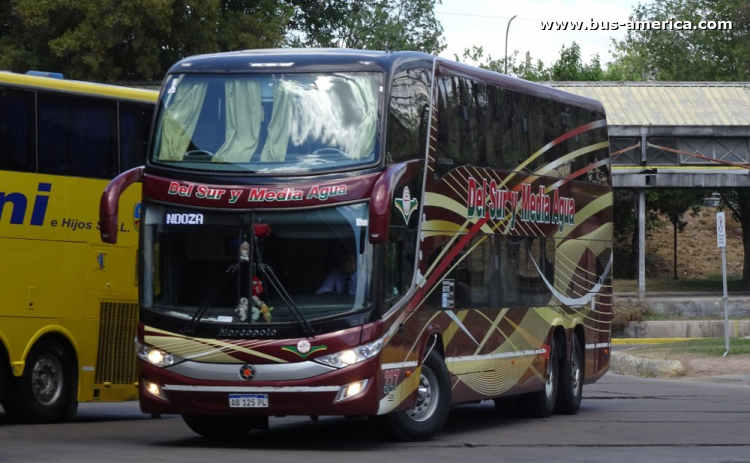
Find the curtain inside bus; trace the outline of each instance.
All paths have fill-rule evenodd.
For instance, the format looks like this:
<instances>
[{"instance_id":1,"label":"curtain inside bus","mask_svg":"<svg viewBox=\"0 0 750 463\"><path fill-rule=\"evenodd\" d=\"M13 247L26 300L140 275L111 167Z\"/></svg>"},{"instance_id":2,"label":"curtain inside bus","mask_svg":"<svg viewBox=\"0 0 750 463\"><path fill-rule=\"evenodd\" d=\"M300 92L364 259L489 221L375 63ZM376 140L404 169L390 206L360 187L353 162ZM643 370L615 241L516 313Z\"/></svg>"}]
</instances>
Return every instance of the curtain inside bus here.
<instances>
[{"instance_id":1,"label":"curtain inside bus","mask_svg":"<svg viewBox=\"0 0 750 463\"><path fill-rule=\"evenodd\" d=\"M200 113L206 93L207 85L205 81L188 80L181 84L182 75L172 80L171 86L167 93L172 95L167 100L163 115L160 152L158 156L159 160L172 161L182 161L191 141Z\"/></svg>"}]
</instances>

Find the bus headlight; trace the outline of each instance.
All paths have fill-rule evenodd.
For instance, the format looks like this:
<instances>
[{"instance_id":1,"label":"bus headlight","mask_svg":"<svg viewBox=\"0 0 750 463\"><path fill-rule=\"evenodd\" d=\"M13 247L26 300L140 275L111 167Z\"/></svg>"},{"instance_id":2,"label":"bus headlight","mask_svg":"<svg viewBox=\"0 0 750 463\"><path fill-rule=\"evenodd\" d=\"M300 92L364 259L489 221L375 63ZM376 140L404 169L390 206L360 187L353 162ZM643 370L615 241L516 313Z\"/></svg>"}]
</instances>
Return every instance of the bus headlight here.
<instances>
[{"instance_id":1,"label":"bus headlight","mask_svg":"<svg viewBox=\"0 0 750 463\"><path fill-rule=\"evenodd\" d=\"M314 359L317 362L337 368L343 368L364 361L377 355L382 350L383 344L382 338L372 342L352 349L348 349L343 351Z\"/></svg>"},{"instance_id":2,"label":"bus headlight","mask_svg":"<svg viewBox=\"0 0 750 463\"><path fill-rule=\"evenodd\" d=\"M178 356L156 348L140 343L136 341L136 351L138 358L139 358L153 365L164 368L184 361L184 359Z\"/></svg>"}]
</instances>

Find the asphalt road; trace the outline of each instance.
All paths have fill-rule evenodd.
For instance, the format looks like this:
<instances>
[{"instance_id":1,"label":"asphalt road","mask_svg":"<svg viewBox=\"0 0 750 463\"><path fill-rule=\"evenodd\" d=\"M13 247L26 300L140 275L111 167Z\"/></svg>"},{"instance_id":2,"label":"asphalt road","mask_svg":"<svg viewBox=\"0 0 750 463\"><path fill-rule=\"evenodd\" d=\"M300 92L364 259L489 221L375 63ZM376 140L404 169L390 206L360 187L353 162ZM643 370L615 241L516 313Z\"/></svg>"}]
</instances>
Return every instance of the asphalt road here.
<instances>
[{"instance_id":1,"label":"asphalt road","mask_svg":"<svg viewBox=\"0 0 750 463\"><path fill-rule=\"evenodd\" d=\"M157 420L141 414L136 403L81 404L77 421L68 424L27 426L11 424L0 411L0 462L130 462L159 461L204 462L243 461L269 463L278 462L375 463L464 461L597 462L750 462L750 385L682 380L647 379L608 374L599 383L586 387L581 411L576 416L554 416L548 419L496 418L491 402L455 407L443 432L430 442L398 443L386 441L376 432L370 421L339 418L321 418L317 423L305 418L272 418L270 431L254 431L242 440L230 443L209 441L193 434L178 417L168 416Z\"/></svg>"}]
</instances>

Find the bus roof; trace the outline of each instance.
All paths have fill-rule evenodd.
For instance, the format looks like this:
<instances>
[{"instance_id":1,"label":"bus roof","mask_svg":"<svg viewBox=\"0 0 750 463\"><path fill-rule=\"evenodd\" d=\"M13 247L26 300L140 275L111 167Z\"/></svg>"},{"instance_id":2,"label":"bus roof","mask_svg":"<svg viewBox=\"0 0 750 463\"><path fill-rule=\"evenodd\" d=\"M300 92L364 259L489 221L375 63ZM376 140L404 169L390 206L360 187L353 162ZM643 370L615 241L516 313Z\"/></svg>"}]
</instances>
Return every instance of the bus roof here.
<instances>
[{"instance_id":1,"label":"bus roof","mask_svg":"<svg viewBox=\"0 0 750 463\"><path fill-rule=\"evenodd\" d=\"M67 93L82 95L105 97L114 99L153 103L158 100L158 92L154 90L139 89L113 85L55 78L34 76L4 71L0 71L0 84L21 88L43 90L52 90Z\"/></svg>"},{"instance_id":2,"label":"bus roof","mask_svg":"<svg viewBox=\"0 0 750 463\"><path fill-rule=\"evenodd\" d=\"M431 62L437 57L419 52L401 52L389 53L378 51L343 49L332 48L328 49L321 48L291 49L263 49L200 55L186 58L177 63L170 69L169 73L202 72L240 72L252 70L265 69L271 72L275 69L293 69L297 67L305 67L307 71L311 67L344 67L351 66L361 70L387 70L404 61L416 61Z\"/></svg>"},{"instance_id":3,"label":"bus roof","mask_svg":"<svg viewBox=\"0 0 750 463\"><path fill-rule=\"evenodd\" d=\"M403 64L420 62L431 67L435 66L444 72L475 79L500 86L504 88L602 112L604 108L598 101L544 85L527 81L421 52L407 51L390 52L331 48L312 48L302 49L288 48L286 49L267 49L249 50L192 56L184 59L172 66L168 73L238 73L261 70L273 72L301 69L308 71L333 67L344 70L375 71L393 71Z\"/></svg>"}]
</instances>

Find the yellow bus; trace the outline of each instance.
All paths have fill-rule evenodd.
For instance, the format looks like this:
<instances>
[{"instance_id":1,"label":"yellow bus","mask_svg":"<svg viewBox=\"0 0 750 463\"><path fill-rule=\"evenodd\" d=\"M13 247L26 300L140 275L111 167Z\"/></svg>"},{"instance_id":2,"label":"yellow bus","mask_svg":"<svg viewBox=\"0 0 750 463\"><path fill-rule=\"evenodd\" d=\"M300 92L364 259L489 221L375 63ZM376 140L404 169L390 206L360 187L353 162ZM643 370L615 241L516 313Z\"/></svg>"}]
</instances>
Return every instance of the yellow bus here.
<instances>
[{"instance_id":1,"label":"yellow bus","mask_svg":"<svg viewBox=\"0 0 750 463\"><path fill-rule=\"evenodd\" d=\"M145 90L0 71L0 394L4 410L11 419L24 422L55 422L74 418L78 402L132 400L138 396L134 341L137 319L137 251L141 193L134 189L123 196L120 228L122 239L115 245L103 245L99 240L98 211L100 194L110 179L121 172L143 164L157 91Z\"/></svg>"}]
</instances>

